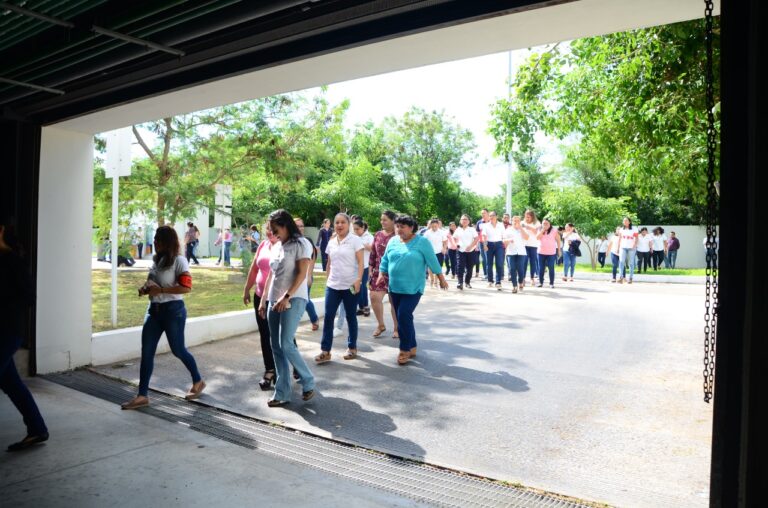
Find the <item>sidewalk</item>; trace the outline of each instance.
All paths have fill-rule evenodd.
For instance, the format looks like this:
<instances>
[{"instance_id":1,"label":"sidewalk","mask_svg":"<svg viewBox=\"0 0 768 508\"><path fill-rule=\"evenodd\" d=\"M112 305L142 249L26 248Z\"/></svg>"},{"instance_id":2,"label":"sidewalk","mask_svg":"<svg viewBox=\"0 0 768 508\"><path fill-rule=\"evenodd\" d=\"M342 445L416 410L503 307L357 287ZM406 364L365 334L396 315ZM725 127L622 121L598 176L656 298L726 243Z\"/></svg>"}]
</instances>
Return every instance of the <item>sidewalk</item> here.
<instances>
[{"instance_id":1,"label":"sidewalk","mask_svg":"<svg viewBox=\"0 0 768 508\"><path fill-rule=\"evenodd\" d=\"M426 505L337 476L322 472L233 444L139 412L123 411L116 405L38 378L27 380L35 396L50 430L51 440L27 451L12 454L0 451L0 488L3 506L63 507L70 506L114 507L195 506L239 506L336 507L350 504L353 498L355 507L413 507ZM0 443L4 447L24 436L22 420L6 396L0 398Z\"/></svg>"}]
</instances>

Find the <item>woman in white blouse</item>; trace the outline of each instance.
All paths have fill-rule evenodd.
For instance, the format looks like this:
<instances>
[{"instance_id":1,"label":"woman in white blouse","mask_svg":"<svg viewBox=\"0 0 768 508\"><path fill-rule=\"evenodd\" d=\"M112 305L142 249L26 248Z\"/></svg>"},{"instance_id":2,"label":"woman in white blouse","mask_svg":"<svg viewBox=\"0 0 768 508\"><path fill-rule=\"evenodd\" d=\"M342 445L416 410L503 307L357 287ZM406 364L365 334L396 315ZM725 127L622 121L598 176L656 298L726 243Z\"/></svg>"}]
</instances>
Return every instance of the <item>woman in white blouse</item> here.
<instances>
[{"instance_id":1,"label":"woman in white blouse","mask_svg":"<svg viewBox=\"0 0 768 508\"><path fill-rule=\"evenodd\" d=\"M514 216L510 226L504 231L504 245L506 253L506 257L509 273L509 279L513 286L512 293L517 293L519 288L521 292L525 285L526 263L527 257L526 242L529 238L528 234L522 227L520 216Z\"/></svg>"}]
</instances>

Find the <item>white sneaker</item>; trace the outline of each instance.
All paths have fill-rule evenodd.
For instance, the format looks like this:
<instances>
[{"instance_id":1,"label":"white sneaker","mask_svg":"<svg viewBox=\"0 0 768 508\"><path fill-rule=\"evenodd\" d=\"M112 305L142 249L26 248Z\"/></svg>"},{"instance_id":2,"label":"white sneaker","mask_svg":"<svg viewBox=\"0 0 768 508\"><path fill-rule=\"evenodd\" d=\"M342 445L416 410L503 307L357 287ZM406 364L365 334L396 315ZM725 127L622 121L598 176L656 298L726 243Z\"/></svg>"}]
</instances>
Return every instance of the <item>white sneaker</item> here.
<instances>
[{"instance_id":1,"label":"white sneaker","mask_svg":"<svg viewBox=\"0 0 768 508\"><path fill-rule=\"evenodd\" d=\"M336 328L334 326L333 337L338 337L344 335L344 331L342 327L342 329Z\"/></svg>"}]
</instances>

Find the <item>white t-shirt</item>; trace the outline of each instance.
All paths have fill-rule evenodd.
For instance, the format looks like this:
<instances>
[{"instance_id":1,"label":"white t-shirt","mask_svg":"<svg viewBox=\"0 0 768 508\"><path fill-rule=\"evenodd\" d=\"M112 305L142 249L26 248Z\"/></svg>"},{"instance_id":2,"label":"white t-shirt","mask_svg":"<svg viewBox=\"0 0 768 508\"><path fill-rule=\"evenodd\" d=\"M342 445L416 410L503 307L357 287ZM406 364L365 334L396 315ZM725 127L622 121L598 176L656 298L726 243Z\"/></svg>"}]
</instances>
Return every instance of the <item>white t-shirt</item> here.
<instances>
[{"instance_id":1,"label":"white t-shirt","mask_svg":"<svg viewBox=\"0 0 768 508\"><path fill-rule=\"evenodd\" d=\"M162 270L158 268L156 264L153 264L150 270L148 278L150 280L162 288L170 288L178 285L177 281L180 275L189 271L189 264L185 257L178 255L174 260L173 264ZM164 303L176 300L183 300L183 294L174 294L162 293L156 296L150 296L151 303Z\"/></svg>"},{"instance_id":2,"label":"white t-shirt","mask_svg":"<svg viewBox=\"0 0 768 508\"><path fill-rule=\"evenodd\" d=\"M294 241L290 241L285 244L278 240L272 247L270 253L270 268L272 272L272 282L269 289L268 301L275 302L287 291L291 288L300 268L299 261L303 259L311 259L313 252L313 246L306 238L302 237ZM309 299L306 272L303 282L291 297L295 298Z\"/></svg>"},{"instance_id":3,"label":"white t-shirt","mask_svg":"<svg viewBox=\"0 0 768 508\"><path fill-rule=\"evenodd\" d=\"M540 240L537 239L536 236L541 229L541 225L538 221L534 223L530 223L522 222L522 225L526 232L529 236L529 239L524 244L528 247L534 247L538 248L540 245Z\"/></svg>"},{"instance_id":4,"label":"white t-shirt","mask_svg":"<svg viewBox=\"0 0 768 508\"><path fill-rule=\"evenodd\" d=\"M649 235L643 236L641 233L638 237L637 252L643 253L650 252L653 244L653 238Z\"/></svg>"},{"instance_id":5,"label":"white t-shirt","mask_svg":"<svg viewBox=\"0 0 768 508\"><path fill-rule=\"evenodd\" d=\"M664 251L664 244L667 240L667 236L664 234L660 235L652 235L653 251Z\"/></svg>"},{"instance_id":6,"label":"white t-shirt","mask_svg":"<svg viewBox=\"0 0 768 508\"><path fill-rule=\"evenodd\" d=\"M497 221L495 226L490 222L488 222L481 224L481 230L484 236L484 240L488 242L498 242L502 241L505 228L503 223Z\"/></svg>"},{"instance_id":7,"label":"white t-shirt","mask_svg":"<svg viewBox=\"0 0 768 508\"><path fill-rule=\"evenodd\" d=\"M371 246L374 240L373 236L366 230L360 237L361 241L364 246ZM363 254L364 258L364 262L363 263L364 269L369 266L369 260L371 251L365 249Z\"/></svg>"},{"instance_id":8,"label":"white t-shirt","mask_svg":"<svg viewBox=\"0 0 768 508\"><path fill-rule=\"evenodd\" d=\"M635 238L639 236L639 233L636 227L633 226L629 229L621 228L620 233L621 243L620 241L620 246L623 250L625 248L630 249L635 248Z\"/></svg>"},{"instance_id":9,"label":"white t-shirt","mask_svg":"<svg viewBox=\"0 0 768 508\"><path fill-rule=\"evenodd\" d=\"M443 243L446 239L446 235L445 231L440 229L434 230L430 228L425 232L423 236L430 242L435 253L436 254L443 252Z\"/></svg>"},{"instance_id":10,"label":"white t-shirt","mask_svg":"<svg viewBox=\"0 0 768 508\"><path fill-rule=\"evenodd\" d=\"M608 240L602 240L599 245L598 249L598 253L606 253L608 249L608 244L609 244Z\"/></svg>"},{"instance_id":11,"label":"white t-shirt","mask_svg":"<svg viewBox=\"0 0 768 508\"><path fill-rule=\"evenodd\" d=\"M356 253L364 248L362 239L353 233L349 233L340 243L337 236L330 239L326 248L326 252L330 257L330 275L326 283L327 287L337 290L342 290L349 289L358 277L358 267Z\"/></svg>"},{"instance_id":12,"label":"white t-shirt","mask_svg":"<svg viewBox=\"0 0 768 508\"><path fill-rule=\"evenodd\" d=\"M615 234L614 234L611 239L611 253L612 253L618 256L620 253L620 246L621 240L619 235Z\"/></svg>"},{"instance_id":13,"label":"white t-shirt","mask_svg":"<svg viewBox=\"0 0 768 508\"><path fill-rule=\"evenodd\" d=\"M509 241L509 242L506 248L506 255L526 255L525 242L520 231L511 226L505 229L503 237L503 241Z\"/></svg>"},{"instance_id":14,"label":"white t-shirt","mask_svg":"<svg viewBox=\"0 0 768 508\"><path fill-rule=\"evenodd\" d=\"M454 232L453 236L457 243L458 247L461 252L466 252L467 249L478 236L476 229L472 226L465 228L460 227Z\"/></svg>"},{"instance_id":15,"label":"white t-shirt","mask_svg":"<svg viewBox=\"0 0 768 508\"><path fill-rule=\"evenodd\" d=\"M580 236L575 231L571 232L571 233L563 235L563 251L567 251L569 250L571 241L576 240L581 240Z\"/></svg>"}]
</instances>

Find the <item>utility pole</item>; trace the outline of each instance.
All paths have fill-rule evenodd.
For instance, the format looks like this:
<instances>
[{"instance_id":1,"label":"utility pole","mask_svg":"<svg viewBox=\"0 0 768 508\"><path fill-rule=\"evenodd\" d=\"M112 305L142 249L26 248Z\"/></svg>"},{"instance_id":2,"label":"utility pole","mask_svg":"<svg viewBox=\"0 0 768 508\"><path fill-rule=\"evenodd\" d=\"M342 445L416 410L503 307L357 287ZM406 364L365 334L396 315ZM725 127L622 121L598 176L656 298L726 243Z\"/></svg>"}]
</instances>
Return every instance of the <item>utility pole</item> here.
<instances>
[{"instance_id":1,"label":"utility pole","mask_svg":"<svg viewBox=\"0 0 768 508\"><path fill-rule=\"evenodd\" d=\"M512 173L513 169L511 156L507 154L507 173L506 196L506 213L512 215ZM508 53L508 100L511 96L512 63L512 53L510 49Z\"/></svg>"}]
</instances>

